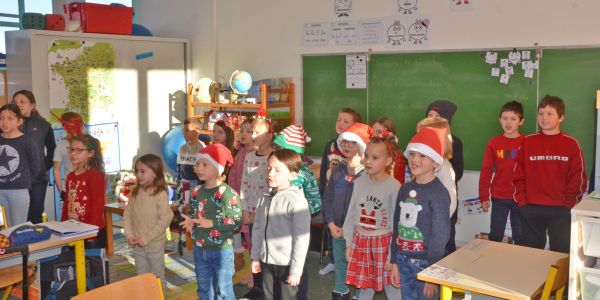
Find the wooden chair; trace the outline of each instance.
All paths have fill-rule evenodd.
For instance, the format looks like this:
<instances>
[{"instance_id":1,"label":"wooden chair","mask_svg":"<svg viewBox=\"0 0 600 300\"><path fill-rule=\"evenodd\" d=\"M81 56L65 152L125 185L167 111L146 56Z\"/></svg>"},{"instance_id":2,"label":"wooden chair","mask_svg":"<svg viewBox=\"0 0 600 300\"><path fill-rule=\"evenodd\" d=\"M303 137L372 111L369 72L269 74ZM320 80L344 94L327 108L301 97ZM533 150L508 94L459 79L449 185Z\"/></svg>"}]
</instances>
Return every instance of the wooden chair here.
<instances>
[{"instance_id":1,"label":"wooden chair","mask_svg":"<svg viewBox=\"0 0 600 300\"><path fill-rule=\"evenodd\" d=\"M123 280L103 286L74 297L71 299L78 300L94 300L117 299L129 299L158 300L164 300L162 285L160 279L154 275L149 273L139 275Z\"/></svg>"}]
</instances>

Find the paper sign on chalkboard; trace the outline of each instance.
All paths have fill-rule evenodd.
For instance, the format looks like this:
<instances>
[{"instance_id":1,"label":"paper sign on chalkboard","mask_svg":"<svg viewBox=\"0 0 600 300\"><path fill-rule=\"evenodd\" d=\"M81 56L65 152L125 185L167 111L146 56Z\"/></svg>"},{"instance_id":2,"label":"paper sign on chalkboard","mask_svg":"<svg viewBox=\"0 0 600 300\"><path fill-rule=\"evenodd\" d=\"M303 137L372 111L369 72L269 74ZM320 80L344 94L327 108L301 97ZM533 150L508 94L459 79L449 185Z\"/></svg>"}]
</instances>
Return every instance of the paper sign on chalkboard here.
<instances>
[{"instance_id":1,"label":"paper sign on chalkboard","mask_svg":"<svg viewBox=\"0 0 600 300\"><path fill-rule=\"evenodd\" d=\"M363 55L346 55L346 87L350 89L362 88L366 88L366 83L367 79L366 75L367 71L366 60L366 55L362 54Z\"/></svg>"}]
</instances>

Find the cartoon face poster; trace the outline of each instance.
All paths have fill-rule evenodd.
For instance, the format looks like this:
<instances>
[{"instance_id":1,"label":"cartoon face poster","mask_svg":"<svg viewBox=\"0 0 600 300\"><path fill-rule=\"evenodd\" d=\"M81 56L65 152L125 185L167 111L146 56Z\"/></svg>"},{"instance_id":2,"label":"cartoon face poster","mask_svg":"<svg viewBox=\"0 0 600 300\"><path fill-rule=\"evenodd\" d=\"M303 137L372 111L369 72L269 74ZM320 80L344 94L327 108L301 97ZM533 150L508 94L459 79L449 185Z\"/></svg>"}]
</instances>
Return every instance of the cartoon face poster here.
<instances>
[{"instance_id":1,"label":"cartoon face poster","mask_svg":"<svg viewBox=\"0 0 600 300\"><path fill-rule=\"evenodd\" d=\"M334 0L334 11L337 18L349 18L351 17L352 9L352 0Z\"/></svg>"},{"instance_id":2,"label":"cartoon face poster","mask_svg":"<svg viewBox=\"0 0 600 300\"><path fill-rule=\"evenodd\" d=\"M468 11L473 9L473 2L476 0L450 0L450 6L451 10L456 11Z\"/></svg>"},{"instance_id":3,"label":"cartoon face poster","mask_svg":"<svg viewBox=\"0 0 600 300\"><path fill-rule=\"evenodd\" d=\"M388 18L384 26L384 36L386 44L386 48L398 49L403 48L422 48L428 45L429 34L431 23L428 18L418 15L411 14L406 16L400 16Z\"/></svg>"}]
</instances>

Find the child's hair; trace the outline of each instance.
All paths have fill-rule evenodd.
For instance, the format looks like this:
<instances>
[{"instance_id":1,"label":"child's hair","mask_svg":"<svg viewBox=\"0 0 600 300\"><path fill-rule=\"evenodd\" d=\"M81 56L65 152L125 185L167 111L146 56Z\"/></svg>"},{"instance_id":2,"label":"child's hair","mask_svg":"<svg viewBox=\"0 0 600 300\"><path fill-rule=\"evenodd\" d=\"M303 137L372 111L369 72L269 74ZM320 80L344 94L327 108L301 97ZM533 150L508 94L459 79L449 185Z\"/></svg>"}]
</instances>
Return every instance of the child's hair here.
<instances>
[{"instance_id":1,"label":"child's hair","mask_svg":"<svg viewBox=\"0 0 600 300\"><path fill-rule=\"evenodd\" d=\"M448 160L452 158L452 147L451 130L450 125L447 119L439 117L428 117L423 119L417 123L417 131L423 127L429 127L447 129L447 135L446 135L444 148L445 148L444 158L448 159Z\"/></svg>"},{"instance_id":2,"label":"child's hair","mask_svg":"<svg viewBox=\"0 0 600 300\"><path fill-rule=\"evenodd\" d=\"M164 173L164 165L161 157L154 154L145 154L137 159L134 166L136 171L138 163L142 164L149 168L155 175L155 179L150 185L151 191L149 191L151 196L154 196L158 194L163 191L167 191L167 186ZM136 197L141 187L138 185L136 185L131 193L132 198Z\"/></svg>"},{"instance_id":3,"label":"child's hair","mask_svg":"<svg viewBox=\"0 0 600 300\"><path fill-rule=\"evenodd\" d=\"M346 113L351 115L354 123L360 123L361 121L361 115L353 109L348 107L347 107L340 110L339 113Z\"/></svg>"},{"instance_id":4,"label":"child's hair","mask_svg":"<svg viewBox=\"0 0 600 300\"><path fill-rule=\"evenodd\" d=\"M0 108L0 112L8 110L14 113L18 119L23 119L23 116L20 109L17 105L12 103L9 103L4 105Z\"/></svg>"},{"instance_id":5,"label":"child's hair","mask_svg":"<svg viewBox=\"0 0 600 300\"><path fill-rule=\"evenodd\" d=\"M201 124L199 119L195 118L186 118L183 124L186 125L192 125L192 128L195 130L200 130L201 128Z\"/></svg>"},{"instance_id":6,"label":"child's hair","mask_svg":"<svg viewBox=\"0 0 600 300\"><path fill-rule=\"evenodd\" d=\"M271 121L268 121L263 118L254 118L251 124L253 129L256 125L264 124L268 129L268 133L273 134L273 128L270 122Z\"/></svg>"},{"instance_id":7,"label":"child's hair","mask_svg":"<svg viewBox=\"0 0 600 300\"><path fill-rule=\"evenodd\" d=\"M240 129L243 125L248 124L249 124L251 127L254 120L254 118L250 117L248 118L246 118L240 125Z\"/></svg>"},{"instance_id":8,"label":"child's hair","mask_svg":"<svg viewBox=\"0 0 600 300\"><path fill-rule=\"evenodd\" d=\"M387 155L392 158L392 163L388 166L386 166L385 171L388 174L394 176L394 171L393 173L395 163L396 153L397 150L393 147L393 143L389 141L390 140L386 137L382 137L376 136L377 137L372 137L367 145L368 148L368 144L383 144L386 150Z\"/></svg>"},{"instance_id":9,"label":"child's hair","mask_svg":"<svg viewBox=\"0 0 600 300\"><path fill-rule=\"evenodd\" d=\"M95 138L88 134L80 136L74 136L70 142L76 141L80 141L85 145L88 150L94 150L94 155L89 159L88 164L91 168L95 169L104 173L104 164L101 150L101 146L99 140Z\"/></svg>"},{"instance_id":10,"label":"child's hair","mask_svg":"<svg viewBox=\"0 0 600 300\"><path fill-rule=\"evenodd\" d=\"M566 109L565 105L562 99L557 96L547 95L539 102L538 106L538 110L547 106L549 106L555 109L559 117L559 118L565 115Z\"/></svg>"},{"instance_id":11,"label":"child's hair","mask_svg":"<svg viewBox=\"0 0 600 300\"><path fill-rule=\"evenodd\" d=\"M213 125L219 127L224 130L224 131L226 135L226 140L224 145L233 153L234 149L233 144L234 146L235 137L235 133L232 128L227 125L225 121L221 120L219 120Z\"/></svg>"},{"instance_id":12,"label":"child's hair","mask_svg":"<svg viewBox=\"0 0 600 300\"><path fill-rule=\"evenodd\" d=\"M70 112L64 112L61 116L60 118L65 121L79 120L83 120L83 117L79 114L75 112L72 112L68 111Z\"/></svg>"},{"instance_id":13,"label":"child's hair","mask_svg":"<svg viewBox=\"0 0 600 300\"><path fill-rule=\"evenodd\" d=\"M273 155L278 160L284 164L292 172L298 172L302 166L302 159L300 155L293 150L289 149L285 149L281 148L283 149L278 149L274 151L269 155L269 160Z\"/></svg>"},{"instance_id":14,"label":"child's hair","mask_svg":"<svg viewBox=\"0 0 600 300\"><path fill-rule=\"evenodd\" d=\"M398 148L398 140L396 136L395 125L394 121L391 118L387 117L381 117L373 122L373 125L377 123L381 124L387 131L389 134L386 136L391 143L392 143L392 147L397 148Z\"/></svg>"},{"instance_id":15,"label":"child's hair","mask_svg":"<svg viewBox=\"0 0 600 300\"><path fill-rule=\"evenodd\" d=\"M516 101L512 101L505 103L501 108L501 109L499 113L499 117L501 117L502 113L507 112L512 112L518 115L520 119L524 119L523 118L524 113L523 106L520 102Z\"/></svg>"},{"instance_id":16,"label":"child's hair","mask_svg":"<svg viewBox=\"0 0 600 300\"><path fill-rule=\"evenodd\" d=\"M34 95L31 91L27 90L20 90L16 92L13 95L12 99L14 100L14 99L17 95L21 95L27 98L30 103L31 104L35 105L37 103ZM39 114L35 108L34 108L31 113L33 115L39 115Z\"/></svg>"}]
</instances>

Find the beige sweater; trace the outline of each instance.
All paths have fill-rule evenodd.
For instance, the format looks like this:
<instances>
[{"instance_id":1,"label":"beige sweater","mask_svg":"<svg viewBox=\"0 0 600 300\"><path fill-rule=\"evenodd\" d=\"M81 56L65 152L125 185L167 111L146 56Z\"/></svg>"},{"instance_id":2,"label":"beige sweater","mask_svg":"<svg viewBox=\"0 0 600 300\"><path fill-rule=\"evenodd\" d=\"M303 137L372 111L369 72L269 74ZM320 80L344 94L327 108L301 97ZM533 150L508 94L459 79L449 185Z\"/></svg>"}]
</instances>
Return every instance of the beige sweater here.
<instances>
[{"instance_id":1,"label":"beige sweater","mask_svg":"<svg viewBox=\"0 0 600 300\"><path fill-rule=\"evenodd\" d=\"M171 222L173 217L173 213L169 205L168 200L167 193L164 191L156 195L152 196L145 191L141 189L135 198L130 198L124 213L124 225L126 239L135 235L140 237L147 250L157 250L165 247L166 241L165 231Z\"/></svg>"}]
</instances>

